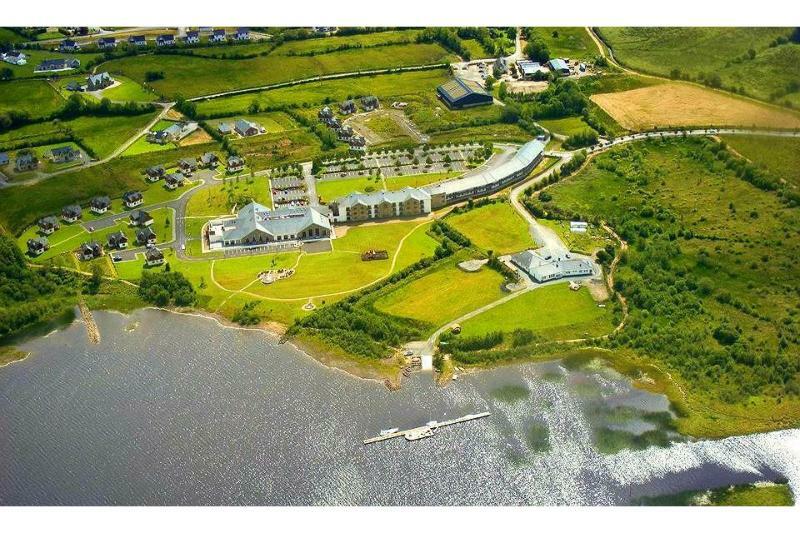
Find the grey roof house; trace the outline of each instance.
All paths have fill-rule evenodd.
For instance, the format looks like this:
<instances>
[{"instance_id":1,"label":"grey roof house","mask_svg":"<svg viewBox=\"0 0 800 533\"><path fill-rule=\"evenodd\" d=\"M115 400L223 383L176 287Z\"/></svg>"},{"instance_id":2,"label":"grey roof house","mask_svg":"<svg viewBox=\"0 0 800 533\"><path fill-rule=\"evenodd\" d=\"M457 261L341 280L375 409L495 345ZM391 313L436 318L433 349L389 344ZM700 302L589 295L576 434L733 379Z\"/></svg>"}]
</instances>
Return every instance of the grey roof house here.
<instances>
[{"instance_id":1,"label":"grey roof house","mask_svg":"<svg viewBox=\"0 0 800 533\"><path fill-rule=\"evenodd\" d=\"M136 226L140 226L142 227L151 225L153 222L153 217L149 213L145 211L140 209L132 212L129 217L130 224Z\"/></svg>"},{"instance_id":2,"label":"grey roof house","mask_svg":"<svg viewBox=\"0 0 800 533\"><path fill-rule=\"evenodd\" d=\"M328 218L316 207L279 208L271 210L260 204L253 202L241 209L235 218L216 219L209 223L209 244L212 249L235 246L254 246L280 242L325 239L330 237L331 227Z\"/></svg>"},{"instance_id":3,"label":"grey roof house","mask_svg":"<svg viewBox=\"0 0 800 533\"><path fill-rule=\"evenodd\" d=\"M62 210L61 215L63 220L70 223L76 221L82 217L82 210L80 205L75 204L73 205L65 206Z\"/></svg>"}]
</instances>

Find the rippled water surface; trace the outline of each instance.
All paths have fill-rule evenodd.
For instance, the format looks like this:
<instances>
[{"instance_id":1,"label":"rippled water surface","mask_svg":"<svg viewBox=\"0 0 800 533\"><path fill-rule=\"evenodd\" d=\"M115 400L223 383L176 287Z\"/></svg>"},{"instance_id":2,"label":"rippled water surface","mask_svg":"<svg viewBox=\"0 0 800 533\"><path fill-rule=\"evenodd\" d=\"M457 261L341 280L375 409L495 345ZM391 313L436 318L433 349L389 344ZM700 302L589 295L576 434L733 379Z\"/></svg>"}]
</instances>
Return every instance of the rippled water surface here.
<instances>
[{"instance_id":1,"label":"rippled water surface","mask_svg":"<svg viewBox=\"0 0 800 533\"><path fill-rule=\"evenodd\" d=\"M665 398L632 389L628 381L604 368L568 370L557 363L517 365L466 376L443 389L434 386L429 375L416 375L396 392L324 367L288 345L280 346L264 333L223 328L210 319L146 310L127 316L111 313L95 314L103 336L100 345L89 345L81 323L24 344L34 355L0 370L0 504L624 504L642 496L786 477L796 492L800 482L800 431L795 430L715 441L688 442L610 454L599 451L613 445L597 435L637 435L656 432L674 438L661 424L669 407ZM492 411L488 419L440 429L433 438L411 443L401 439L365 446L360 441L390 427L410 427L484 410Z\"/></svg>"}]
</instances>

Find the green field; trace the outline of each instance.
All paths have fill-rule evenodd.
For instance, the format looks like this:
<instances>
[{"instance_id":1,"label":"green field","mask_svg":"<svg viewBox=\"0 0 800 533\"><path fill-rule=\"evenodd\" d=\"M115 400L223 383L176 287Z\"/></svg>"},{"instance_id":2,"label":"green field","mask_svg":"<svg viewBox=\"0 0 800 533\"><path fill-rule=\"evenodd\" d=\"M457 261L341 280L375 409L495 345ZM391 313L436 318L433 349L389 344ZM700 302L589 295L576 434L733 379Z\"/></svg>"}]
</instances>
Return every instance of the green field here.
<instances>
[{"instance_id":1,"label":"green field","mask_svg":"<svg viewBox=\"0 0 800 533\"><path fill-rule=\"evenodd\" d=\"M793 506L795 500L790 487L785 483L763 483L748 485L738 485L703 491L688 491L670 495L645 498L639 500L640 504L648 506L766 506Z\"/></svg>"},{"instance_id":2,"label":"green field","mask_svg":"<svg viewBox=\"0 0 800 533\"><path fill-rule=\"evenodd\" d=\"M594 337L610 333L614 327L611 314L608 308L599 308L586 287L576 291L571 291L566 283L538 288L474 317L462 323L462 334L466 336L481 336L491 332L499 331L510 333L517 329L529 329L547 341Z\"/></svg>"},{"instance_id":3,"label":"green field","mask_svg":"<svg viewBox=\"0 0 800 533\"><path fill-rule=\"evenodd\" d=\"M154 114L143 114L132 116L106 117L82 117L61 123L62 127L72 131L82 144L93 150L97 158L101 159L107 157L116 149L136 134L153 119Z\"/></svg>"},{"instance_id":4,"label":"green field","mask_svg":"<svg viewBox=\"0 0 800 533\"><path fill-rule=\"evenodd\" d=\"M292 117L283 112L266 112L268 113L245 114L224 118L208 120L207 122L211 127L216 129L221 123L232 123L239 119L243 119L258 123L262 127L266 130L266 133L277 133L283 131L300 128L300 126Z\"/></svg>"},{"instance_id":5,"label":"green field","mask_svg":"<svg viewBox=\"0 0 800 533\"><path fill-rule=\"evenodd\" d=\"M536 246L530 234L529 229L525 221L507 201L499 201L488 205L472 209L460 214L455 214L448 217L444 220L458 231L466 236L477 246L485 250L492 250L499 255L520 251Z\"/></svg>"},{"instance_id":6,"label":"green field","mask_svg":"<svg viewBox=\"0 0 800 533\"><path fill-rule=\"evenodd\" d=\"M385 188L390 191L397 190L407 187L422 187L429 184L454 178L460 175L462 172L434 172L426 174L421 174L402 176L384 178Z\"/></svg>"},{"instance_id":7,"label":"green field","mask_svg":"<svg viewBox=\"0 0 800 533\"><path fill-rule=\"evenodd\" d=\"M615 58L629 68L668 77L675 68L695 81L718 73L723 88L730 90L744 89L745 93L763 100L770 100L770 96L780 91L784 92L787 85L800 83L800 45L790 43L772 47L770 43L779 37L787 37L792 28L712 28L708 27L678 28L633 28L601 28L602 39L613 49ZM788 98L795 103L800 103L796 88ZM755 57L750 59L747 52L754 49ZM776 101L783 102L786 98L779 96Z\"/></svg>"},{"instance_id":8,"label":"green field","mask_svg":"<svg viewBox=\"0 0 800 533\"><path fill-rule=\"evenodd\" d=\"M512 142L523 143L531 140L531 133L523 129L516 124L495 123L482 126L472 126L458 127L453 129L437 131L431 134L431 142L440 143L488 142Z\"/></svg>"},{"instance_id":9,"label":"green field","mask_svg":"<svg viewBox=\"0 0 800 533\"><path fill-rule=\"evenodd\" d=\"M759 136L729 135L721 137L731 148L760 167L765 169L771 174L795 188L800 187L800 139Z\"/></svg>"},{"instance_id":10,"label":"green field","mask_svg":"<svg viewBox=\"0 0 800 533\"><path fill-rule=\"evenodd\" d=\"M548 48L550 53L550 57L570 58L570 60L579 59L588 61L593 59L600 54L598 48L584 27L538 27L531 30L544 41Z\"/></svg>"},{"instance_id":11,"label":"green field","mask_svg":"<svg viewBox=\"0 0 800 533\"><path fill-rule=\"evenodd\" d=\"M147 140L147 136L144 135L140 137L125 150L122 154L123 157L133 156L147 153L167 151L178 147L173 143L160 144L156 143L152 143ZM169 157L166 153L163 157Z\"/></svg>"},{"instance_id":12,"label":"green field","mask_svg":"<svg viewBox=\"0 0 800 533\"><path fill-rule=\"evenodd\" d=\"M193 56L143 55L112 60L104 65L109 71L120 72L142 84L147 71L165 71L165 78L148 84L157 92L171 97L179 94L190 97L283 82L325 74L448 62L452 56L438 44L403 44L381 47L349 50L314 56L296 56L290 57L275 55L261 56L251 59L213 59Z\"/></svg>"},{"instance_id":13,"label":"green field","mask_svg":"<svg viewBox=\"0 0 800 533\"><path fill-rule=\"evenodd\" d=\"M226 179L218 184L207 188L193 195L187 205L186 215L194 217L205 217L215 215L229 215L234 206L241 207L250 201L255 201L267 207L272 207L268 178L263 176L251 178L250 176L240 176Z\"/></svg>"},{"instance_id":14,"label":"green field","mask_svg":"<svg viewBox=\"0 0 800 533\"><path fill-rule=\"evenodd\" d=\"M570 251L591 255L598 249L614 243L610 236L602 229L593 224L589 228L585 233L575 233L570 231L570 226L569 221L562 220L537 219L538 223L549 228L553 229L567 246Z\"/></svg>"},{"instance_id":15,"label":"green field","mask_svg":"<svg viewBox=\"0 0 800 533\"><path fill-rule=\"evenodd\" d=\"M416 37L421 31L414 29L380 32L343 36L337 36L291 41L285 42L273 51L271 55L280 55L287 56L291 55L328 53L340 47L361 47L366 48L389 44L415 43Z\"/></svg>"},{"instance_id":16,"label":"green field","mask_svg":"<svg viewBox=\"0 0 800 533\"><path fill-rule=\"evenodd\" d=\"M314 134L302 129L297 129L277 133L257 135L232 141L232 144L246 160L248 167L256 171L289 163L307 161L312 160L322 154L321 141Z\"/></svg>"},{"instance_id":17,"label":"green field","mask_svg":"<svg viewBox=\"0 0 800 533\"><path fill-rule=\"evenodd\" d=\"M546 129L558 135L570 136L587 131L594 131L582 118L578 117L565 117L567 118L538 120L537 122Z\"/></svg>"},{"instance_id":18,"label":"green field","mask_svg":"<svg viewBox=\"0 0 800 533\"><path fill-rule=\"evenodd\" d=\"M369 177L332 179L317 180L316 185L317 194L323 202L328 203L353 192L371 192L384 189L381 177L371 176Z\"/></svg>"},{"instance_id":19,"label":"green field","mask_svg":"<svg viewBox=\"0 0 800 533\"><path fill-rule=\"evenodd\" d=\"M467 273L460 270L451 262L403 285L376 300L374 304L375 309L389 314L423 321L436 326L440 326L466 313L500 298L504 295L500 287L503 281L502 276L493 270L485 268L475 273Z\"/></svg>"},{"instance_id":20,"label":"green field","mask_svg":"<svg viewBox=\"0 0 800 533\"><path fill-rule=\"evenodd\" d=\"M153 93L145 89L139 84L132 80L123 76L113 75L113 78L121 84L115 87L106 89L101 92L102 96L108 98L113 101L121 101L152 102L157 100L157 96Z\"/></svg>"},{"instance_id":21,"label":"green field","mask_svg":"<svg viewBox=\"0 0 800 533\"><path fill-rule=\"evenodd\" d=\"M48 116L62 107L65 101L48 82L41 80L17 80L19 81L3 82L0 86L0 113L5 113L13 110L27 113L32 118L36 118Z\"/></svg>"}]
</instances>

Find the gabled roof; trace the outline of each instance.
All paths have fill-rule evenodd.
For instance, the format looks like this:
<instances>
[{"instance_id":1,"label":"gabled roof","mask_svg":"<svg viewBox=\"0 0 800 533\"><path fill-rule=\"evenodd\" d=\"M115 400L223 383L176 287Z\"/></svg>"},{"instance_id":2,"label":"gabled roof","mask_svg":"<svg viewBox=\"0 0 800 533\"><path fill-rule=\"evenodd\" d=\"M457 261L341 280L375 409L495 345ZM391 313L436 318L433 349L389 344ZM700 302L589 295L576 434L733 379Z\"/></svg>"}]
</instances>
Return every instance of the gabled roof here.
<instances>
[{"instance_id":1,"label":"gabled roof","mask_svg":"<svg viewBox=\"0 0 800 533\"><path fill-rule=\"evenodd\" d=\"M125 235L123 231L119 230L121 231L114 232L108 235L108 242L111 243L123 242L128 240L126 235Z\"/></svg>"},{"instance_id":2,"label":"gabled roof","mask_svg":"<svg viewBox=\"0 0 800 533\"><path fill-rule=\"evenodd\" d=\"M549 61L551 68L558 70L568 69L569 68L567 63L562 59L558 58L554 58Z\"/></svg>"},{"instance_id":3,"label":"gabled roof","mask_svg":"<svg viewBox=\"0 0 800 533\"><path fill-rule=\"evenodd\" d=\"M225 234L225 239L238 241L249 235L255 231L259 231L273 236L284 235L295 235L312 225L318 226L330 229L330 222L320 211L313 207L281 208L271 210L260 204L252 202L240 210L232 228Z\"/></svg>"},{"instance_id":4,"label":"gabled roof","mask_svg":"<svg viewBox=\"0 0 800 533\"><path fill-rule=\"evenodd\" d=\"M122 195L122 199L127 202L130 201L136 201L143 198L142 192L138 191L127 191Z\"/></svg>"},{"instance_id":5,"label":"gabled roof","mask_svg":"<svg viewBox=\"0 0 800 533\"><path fill-rule=\"evenodd\" d=\"M109 206L111 203L110 198L107 196L95 196L89 203L93 206Z\"/></svg>"},{"instance_id":6,"label":"gabled roof","mask_svg":"<svg viewBox=\"0 0 800 533\"><path fill-rule=\"evenodd\" d=\"M89 83L95 85L101 83L106 80L111 80L111 77L108 72L101 72L101 73L89 75L87 79Z\"/></svg>"},{"instance_id":7,"label":"gabled roof","mask_svg":"<svg viewBox=\"0 0 800 533\"><path fill-rule=\"evenodd\" d=\"M149 261L163 259L164 257L163 252L159 249L154 247L152 248L148 248L145 252L145 258Z\"/></svg>"},{"instance_id":8,"label":"gabled roof","mask_svg":"<svg viewBox=\"0 0 800 533\"><path fill-rule=\"evenodd\" d=\"M149 240L157 236L150 226L147 227L137 230L137 240L141 242Z\"/></svg>"},{"instance_id":9,"label":"gabled roof","mask_svg":"<svg viewBox=\"0 0 800 533\"><path fill-rule=\"evenodd\" d=\"M255 128L253 129L259 130L258 126L256 123L249 121L245 119L238 119L235 123L235 128L240 131L244 131L250 128Z\"/></svg>"},{"instance_id":10,"label":"gabled roof","mask_svg":"<svg viewBox=\"0 0 800 533\"><path fill-rule=\"evenodd\" d=\"M75 205L71 205L65 206L62 210L62 214L67 215L72 215L79 216L82 212L80 205L74 204Z\"/></svg>"},{"instance_id":11,"label":"gabled roof","mask_svg":"<svg viewBox=\"0 0 800 533\"><path fill-rule=\"evenodd\" d=\"M182 173L172 173L174 174L169 174L165 177L166 181L171 182L182 182L186 179Z\"/></svg>"},{"instance_id":12,"label":"gabled roof","mask_svg":"<svg viewBox=\"0 0 800 533\"><path fill-rule=\"evenodd\" d=\"M437 87L439 92L446 96L452 102L456 101L470 94L474 94L489 95L485 88L475 81L459 78L455 78Z\"/></svg>"},{"instance_id":13,"label":"gabled roof","mask_svg":"<svg viewBox=\"0 0 800 533\"><path fill-rule=\"evenodd\" d=\"M69 154L75 151L71 146L63 146L61 147L54 148L50 151L54 156L59 155L65 154Z\"/></svg>"},{"instance_id":14,"label":"gabled roof","mask_svg":"<svg viewBox=\"0 0 800 533\"><path fill-rule=\"evenodd\" d=\"M356 205L375 206L385 202L394 203L401 203L411 199L422 201L430 199L430 195L424 190L412 187L408 187L395 191L377 191L369 193L354 192L336 200L341 208L351 207Z\"/></svg>"}]
</instances>

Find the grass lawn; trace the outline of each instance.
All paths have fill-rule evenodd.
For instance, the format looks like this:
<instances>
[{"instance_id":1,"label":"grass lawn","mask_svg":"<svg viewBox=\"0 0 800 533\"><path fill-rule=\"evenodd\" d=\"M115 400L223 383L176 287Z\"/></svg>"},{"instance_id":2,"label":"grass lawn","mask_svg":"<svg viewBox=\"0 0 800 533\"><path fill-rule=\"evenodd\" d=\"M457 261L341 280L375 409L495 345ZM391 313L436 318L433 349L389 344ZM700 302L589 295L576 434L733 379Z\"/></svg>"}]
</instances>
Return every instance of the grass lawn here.
<instances>
[{"instance_id":1,"label":"grass lawn","mask_svg":"<svg viewBox=\"0 0 800 533\"><path fill-rule=\"evenodd\" d=\"M264 176L255 177L243 176L242 177L228 178L218 184L207 188L195 194L189 199L186 212L187 216L207 216L231 214L232 208L236 205L240 208L251 201L255 201L267 207L272 207L268 178Z\"/></svg>"},{"instance_id":2,"label":"grass lawn","mask_svg":"<svg viewBox=\"0 0 800 533\"><path fill-rule=\"evenodd\" d=\"M800 139L759 136L729 135L721 137L730 147L742 156L761 167L780 179L795 187L800 187Z\"/></svg>"},{"instance_id":3,"label":"grass lawn","mask_svg":"<svg viewBox=\"0 0 800 533\"><path fill-rule=\"evenodd\" d=\"M531 134L515 124L511 124L495 123L482 126L470 126L460 127L450 130L439 131L431 134L431 142L438 143L491 142L516 142L523 143L531 140Z\"/></svg>"},{"instance_id":4,"label":"grass lawn","mask_svg":"<svg viewBox=\"0 0 800 533\"><path fill-rule=\"evenodd\" d=\"M157 92L173 97L178 94L189 97L294 80L317 75L375 69L449 62L453 55L437 44L402 44L380 47L348 50L312 56L282 56L273 54L243 60L205 58L196 56L142 55L112 60L104 65L108 70L122 73L140 83L144 81L145 72L154 70L163 71L166 78L148 84Z\"/></svg>"},{"instance_id":5,"label":"grass lawn","mask_svg":"<svg viewBox=\"0 0 800 533\"><path fill-rule=\"evenodd\" d=\"M75 249L83 242L89 239L89 235L78 222L72 225L59 221L61 225L60 229L56 230L53 234L46 236L50 244L50 249L45 252L36 258L32 258L26 255L29 260L39 263L45 262L61 254ZM35 238L39 236L37 226L31 226L17 238L17 243L22 251L27 251L27 240L31 238Z\"/></svg>"},{"instance_id":6,"label":"grass lawn","mask_svg":"<svg viewBox=\"0 0 800 533\"><path fill-rule=\"evenodd\" d=\"M435 91L436 87L449 78L446 69L435 69L422 71L394 73L315 82L294 86L197 102L197 111L202 115L232 115L238 113L246 113L251 102L256 102L262 107L282 105L301 105L317 106L329 102L336 102L359 96L374 95L381 100L402 100L404 95L428 91Z\"/></svg>"},{"instance_id":7,"label":"grass lawn","mask_svg":"<svg viewBox=\"0 0 800 533\"><path fill-rule=\"evenodd\" d=\"M143 115L112 117L81 117L61 124L71 130L86 146L94 151L96 156L101 159L109 155L116 149L148 124L155 114L141 114Z\"/></svg>"},{"instance_id":8,"label":"grass lawn","mask_svg":"<svg viewBox=\"0 0 800 533\"><path fill-rule=\"evenodd\" d=\"M316 181L316 188L317 194L321 199L321 201L328 203L353 192L371 192L383 189L383 181L380 176L332 179L328 178Z\"/></svg>"},{"instance_id":9,"label":"grass lawn","mask_svg":"<svg viewBox=\"0 0 800 533\"><path fill-rule=\"evenodd\" d=\"M520 251L535 246L526 223L508 202L500 201L462 213L448 216L444 221L466 236L476 245L485 250L493 250L496 254L501 255Z\"/></svg>"},{"instance_id":10,"label":"grass lawn","mask_svg":"<svg viewBox=\"0 0 800 533\"><path fill-rule=\"evenodd\" d=\"M123 157L136 155L153 152L159 152L171 150L178 147L173 143L160 144L148 142L146 135L143 135L127 148L122 154Z\"/></svg>"},{"instance_id":11,"label":"grass lawn","mask_svg":"<svg viewBox=\"0 0 800 533\"><path fill-rule=\"evenodd\" d=\"M553 220L541 218L536 221L542 225L554 230L571 251L588 255L592 255L596 250L614 242L604 230L592 224L585 233L577 233L570 231L570 226L569 221L563 220Z\"/></svg>"},{"instance_id":12,"label":"grass lawn","mask_svg":"<svg viewBox=\"0 0 800 533\"><path fill-rule=\"evenodd\" d=\"M471 60L479 59L484 58L488 58L493 56L493 54L487 52L478 40L474 39L461 39L462 44L470 53Z\"/></svg>"},{"instance_id":13,"label":"grass lawn","mask_svg":"<svg viewBox=\"0 0 800 533\"><path fill-rule=\"evenodd\" d=\"M600 54L599 49L584 27L539 27L533 28L533 32L540 37L546 44L552 57L587 60L591 60Z\"/></svg>"},{"instance_id":14,"label":"grass lawn","mask_svg":"<svg viewBox=\"0 0 800 533\"><path fill-rule=\"evenodd\" d=\"M391 191L401 189L407 187L422 187L429 184L454 178L462 174L461 172L452 172L434 172L426 174L421 174L393 177L388 177L384 178L386 189Z\"/></svg>"},{"instance_id":15,"label":"grass lawn","mask_svg":"<svg viewBox=\"0 0 800 533\"><path fill-rule=\"evenodd\" d=\"M500 123L503 108L498 105L483 105L465 109L451 110L437 98L435 89L408 95L404 100L409 104L405 111L409 117L423 132L430 133L441 131L449 132L454 128L461 126L468 127L474 124L476 120Z\"/></svg>"},{"instance_id":16,"label":"grass lawn","mask_svg":"<svg viewBox=\"0 0 800 533\"><path fill-rule=\"evenodd\" d=\"M564 135L568 137L585 131L594 131L594 129L590 126L580 117L567 117L565 118L557 119L539 120L536 122L546 129L556 134Z\"/></svg>"},{"instance_id":17,"label":"grass lawn","mask_svg":"<svg viewBox=\"0 0 800 533\"><path fill-rule=\"evenodd\" d=\"M761 483L749 485L738 485L702 491L689 491L668 495L645 498L639 499L640 504L648 506L766 506L794 506L794 499L790 487L785 483Z\"/></svg>"},{"instance_id":18,"label":"grass lawn","mask_svg":"<svg viewBox=\"0 0 800 533\"><path fill-rule=\"evenodd\" d=\"M611 332L614 327L610 310L606 308L599 308L586 288L575 291L569 290L567 282L555 285L540 287L465 321L462 325L462 334L466 336L479 336L496 331L510 333L516 329L527 329L535 332L546 340L561 340L599 336Z\"/></svg>"},{"instance_id":19,"label":"grass lawn","mask_svg":"<svg viewBox=\"0 0 800 533\"><path fill-rule=\"evenodd\" d=\"M48 116L62 107L66 102L49 83L43 80L16 80L18 81L2 82L0 93L0 113L6 113L13 110L27 113L32 118ZM9 64L3 63L4 67Z\"/></svg>"},{"instance_id":20,"label":"grass lawn","mask_svg":"<svg viewBox=\"0 0 800 533\"><path fill-rule=\"evenodd\" d=\"M396 289L378 298L374 303L376 310L398 316L411 318L427 322L435 326L440 326L466 313L500 298L504 295L500 287L503 281L502 276L493 270L485 268L475 273L466 273L458 269L452 261L422 276L401 285Z\"/></svg>"},{"instance_id":21,"label":"grass lawn","mask_svg":"<svg viewBox=\"0 0 800 533\"><path fill-rule=\"evenodd\" d=\"M136 82L124 76L114 75L113 78L121 84L119 86L103 90L101 94L113 101L119 101L152 102L157 100L157 96L152 92L147 90Z\"/></svg>"},{"instance_id":22,"label":"grass lawn","mask_svg":"<svg viewBox=\"0 0 800 533\"><path fill-rule=\"evenodd\" d=\"M773 93L786 88L788 84L800 82L800 71L797 67L800 56L800 45L791 43L772 47L768 45L777 38L790 35L791 28L778 28L680 27L670 28L658 27L646 28L617 27L601 29L603 40L613 49L615 57L623 64L636 70L667 76L675 69L695 80L701 81L703 75L719 74L722 87L729 90L743 88L746 94L765 100ZM752 60L747 54L750 49L756 51Z\"/></svg>"}]
</instances>

